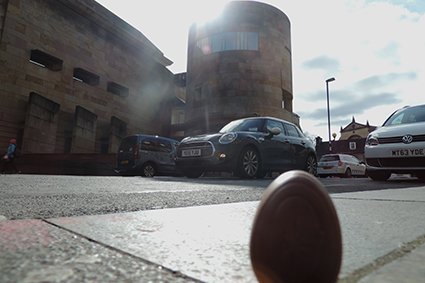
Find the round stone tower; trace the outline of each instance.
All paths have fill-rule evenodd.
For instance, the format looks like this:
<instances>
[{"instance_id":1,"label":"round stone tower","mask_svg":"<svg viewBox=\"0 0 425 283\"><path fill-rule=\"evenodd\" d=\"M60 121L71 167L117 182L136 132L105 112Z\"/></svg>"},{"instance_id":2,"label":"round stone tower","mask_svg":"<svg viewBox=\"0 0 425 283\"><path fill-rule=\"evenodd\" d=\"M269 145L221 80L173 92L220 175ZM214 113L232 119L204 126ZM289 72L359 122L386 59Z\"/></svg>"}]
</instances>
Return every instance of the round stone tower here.
<instances>
[{"instance_id":1,"label":"round stone tower","mask_svg":"<svg viewBox=\"0 0 425 283\"><path fill-rule=\"evenodd\" d=\"M290 23L288 17L280 10L267 4L249 1L236 1L228 4L218 18L202 25L192 24L189 33L186 96L186 113L185 126L187 135L215 132L231 120L255 115L276 117L298 124L297 116L292 113L292 77Z\"/></svg>"}]
</instances>

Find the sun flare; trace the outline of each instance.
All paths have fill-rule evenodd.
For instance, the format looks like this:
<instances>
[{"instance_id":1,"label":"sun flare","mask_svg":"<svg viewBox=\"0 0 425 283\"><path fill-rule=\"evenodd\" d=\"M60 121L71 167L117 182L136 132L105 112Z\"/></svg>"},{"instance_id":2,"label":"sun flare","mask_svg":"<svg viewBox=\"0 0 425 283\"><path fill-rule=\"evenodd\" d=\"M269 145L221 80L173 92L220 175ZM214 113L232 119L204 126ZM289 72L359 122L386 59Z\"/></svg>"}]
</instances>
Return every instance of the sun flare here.
<instances>
[{"instance_id":1,"label":"sun flare","mask_svg":"<svg viewBox=\"0 0 425 283\"><path fill-rule=\"evenodd\" d=\"M194 22L199 25L201 25L218 17L227 3L232 2L229 0L217 0L215 1L193 1L193 7L192 11L193 11L197 14L195 15L194 16Z\"/></svg>"}]
</instances>

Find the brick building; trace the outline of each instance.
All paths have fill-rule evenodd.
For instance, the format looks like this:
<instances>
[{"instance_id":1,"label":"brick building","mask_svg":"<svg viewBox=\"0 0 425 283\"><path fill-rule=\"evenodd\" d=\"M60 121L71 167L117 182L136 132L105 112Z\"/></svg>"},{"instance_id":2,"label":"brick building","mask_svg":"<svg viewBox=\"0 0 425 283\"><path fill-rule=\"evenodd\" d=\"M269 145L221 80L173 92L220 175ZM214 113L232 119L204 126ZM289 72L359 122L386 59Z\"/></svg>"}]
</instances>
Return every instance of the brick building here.
<instances>
[{"instance_id":1,"label":"brick building","mask_svg":"<svg viewBox=\"0 0 425 283\"><path fill-rule=\"evenodd\" d=\"M364 148L366 139L369 133L373 132L377 127L375 126L371 126L368 121L364 124L356 122L353 116L352 122L343 128L341 126L340 133L340 139L331 141L332 153L348 154L356 157L360 160L365 161L364 152ZM329 153L329 141L323 142L320 138L316 138L316 148L317 154L319 158L324 155Z\"/></svg>"},{"instance_id":2,"label":"brick building","mask_svg":"<svg viewBox=\"0 0 425 283\"><path fill-rule=\"evenodd\" d=\"M171 109L174 97L174 76L166 67L173 63L140 32L122 20L93 0L0 0L0 150L6 150L11 138L16 138L24 155L37 154L85 154L116 153L121 138L129 134L138 133L170 136Z\"/></svg>"}]
</instances>

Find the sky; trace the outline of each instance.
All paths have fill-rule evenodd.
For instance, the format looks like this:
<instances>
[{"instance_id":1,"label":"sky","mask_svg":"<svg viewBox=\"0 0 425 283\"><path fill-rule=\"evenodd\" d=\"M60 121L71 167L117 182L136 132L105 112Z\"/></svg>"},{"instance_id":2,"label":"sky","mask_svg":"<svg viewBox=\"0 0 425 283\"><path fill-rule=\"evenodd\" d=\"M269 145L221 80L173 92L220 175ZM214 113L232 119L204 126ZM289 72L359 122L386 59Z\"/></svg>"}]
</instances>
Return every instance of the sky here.
<instances>
[{"instance_id":1,"label":"sky","mask_svg":"<svg viewBox=\"0 0 425 283\"><path fill-rule=\"evenodd\" d=\"M407 105L425 104L425 0L268 0L263 2L278 8L287 15L291 23L293 90L293 112L299 115L302 130L312 137L319 136L328 141L328 127L326 79L334 77L335 81L329 83L331 134L336 133L339 140L341 127L347 126L354 118L359 123L380 126L392 112ZM175 74L186 72L188 34L190 25L195 22L201 23L216 17L228 0L164 0L158 1L136 0L95 0L145 35L169 59L175 63L167 68Z\"/></svg>"}]
</instances>

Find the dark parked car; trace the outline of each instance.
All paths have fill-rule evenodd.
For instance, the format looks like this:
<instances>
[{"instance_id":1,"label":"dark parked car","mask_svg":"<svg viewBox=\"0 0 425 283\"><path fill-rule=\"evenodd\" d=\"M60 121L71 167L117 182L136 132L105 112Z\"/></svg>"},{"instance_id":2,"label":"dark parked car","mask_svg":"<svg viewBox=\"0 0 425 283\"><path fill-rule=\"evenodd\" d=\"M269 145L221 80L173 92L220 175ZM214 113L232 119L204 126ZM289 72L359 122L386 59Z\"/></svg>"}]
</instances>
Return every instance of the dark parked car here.
<instances>
[{"instance_id":1,"label":"dark parked car","mask_svg":"<svg viewBox=\"0 0 425 283\"><path fill-rule=\"evenodd\" d=\"M179 142L175 140L156 136L140 135L132 135L124 138L121 142L119 147L115 169L116 172L124 176L132 176L137 175L145 177L152 177L156 175L175 175L179 173L175 165L176 148Z\"/></svg>"},{"instance_id":2,"label":"dark parked car","mask_svg":"<svg viewBox=\"0 0 425 283\"><path fill-rule=\"evenodd\" d=\"M186 177L197 178L205 172L232 172L241 178L262 178L269 172L282 172L294 169L301 169L315 175L317 168L317 158L314 146L310 140L293 124L283 120L269 117L256 117L232 121L221 129L218 133L189 137L182 140L177 149L176 166Z\"/></svg>"}]
</instances>

